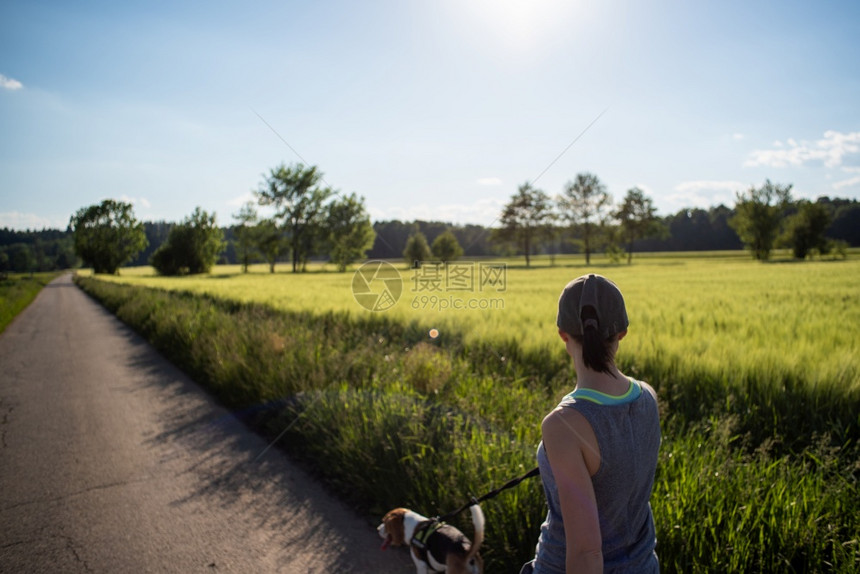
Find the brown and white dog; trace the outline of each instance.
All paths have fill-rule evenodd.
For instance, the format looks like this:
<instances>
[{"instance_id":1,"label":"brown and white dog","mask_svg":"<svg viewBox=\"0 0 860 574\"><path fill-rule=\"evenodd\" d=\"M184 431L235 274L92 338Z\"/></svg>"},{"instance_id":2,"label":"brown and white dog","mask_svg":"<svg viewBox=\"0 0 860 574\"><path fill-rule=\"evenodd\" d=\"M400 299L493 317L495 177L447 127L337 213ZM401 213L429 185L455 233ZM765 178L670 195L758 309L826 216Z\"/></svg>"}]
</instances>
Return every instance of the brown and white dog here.
<instances>
[{"instance_id":1,"label":"brown and white dog","mask_svg":"<svg viewBox=\"0 0 860 574\"><path fill-rule=\"evenodd\" d=\"M410 553L419 574L428 574L428 572L445 572L449 574L483 574L483 562L478 552L484 537L484 516L479 505L475 504L470 507L474 530L474 543L470 541L460 530L447 524L436 522L409 509L399 508L392 510L386 514L378 528L379 535L384 540L382 548L386 549L390 545L397 546L406 544L410 546ZM429 527L433 531L424 539L424 530Z\"/></svg>"}]
</instances>

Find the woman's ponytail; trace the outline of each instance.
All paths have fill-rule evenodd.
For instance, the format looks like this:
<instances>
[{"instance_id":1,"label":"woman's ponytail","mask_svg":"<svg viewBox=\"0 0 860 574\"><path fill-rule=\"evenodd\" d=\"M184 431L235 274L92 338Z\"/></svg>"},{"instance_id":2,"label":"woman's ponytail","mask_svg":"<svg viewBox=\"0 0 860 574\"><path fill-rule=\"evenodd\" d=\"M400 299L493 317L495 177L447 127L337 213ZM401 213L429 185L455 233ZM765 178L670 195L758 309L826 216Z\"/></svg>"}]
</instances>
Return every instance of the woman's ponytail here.
<instances>
[{"instance_id":1,"label":"woman's ponytail","mask_svg":"<svg viewBox=\"0 0 860 574\"><path fill-rule=\"evenodd\" d=\"M582 347L584 366L593 371L615 375L614 356L618 339L627 330L629 323L622 294L614 283L602 276L589 273L570 282L563 290L559 298L558 311L556 322L559 331L572 336Z\"/></svg>"},{"instance_id":2,"label":"woman's ponytail","mask_svg":"<svg viewBox=\"0 0 860 574\"><path fill-rule=\"evenodd\" d=\"M612 375L611 367L613 360L611 344L613 339L607 340L600 335L599 323L595 309L592 307L587 307L582 310L581 316L583 327L582 345L583 355L583 361L586 367L594 371L605 373Z\"/></svg>"}]
</instances>

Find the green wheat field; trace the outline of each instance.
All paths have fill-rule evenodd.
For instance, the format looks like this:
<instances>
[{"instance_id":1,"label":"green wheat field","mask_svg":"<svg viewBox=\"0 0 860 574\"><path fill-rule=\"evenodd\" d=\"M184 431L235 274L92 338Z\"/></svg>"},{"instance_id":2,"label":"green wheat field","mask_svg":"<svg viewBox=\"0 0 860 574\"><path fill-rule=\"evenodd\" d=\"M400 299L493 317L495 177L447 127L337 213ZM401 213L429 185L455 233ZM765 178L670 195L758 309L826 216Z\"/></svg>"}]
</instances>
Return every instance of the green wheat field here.
<instances>
[{"instance_id":1,"label":"green wheat field","mask_svg":"<svg viewBox=\"0 0 860 574\"><path fill-rule=\"evenodd\" d=\"M642 256L632 265L614 265L599 258L586 268L581 257L539 261L527 270L519 260L462 261L434 269L411 270L396 262L385 310L370 312L355 299L356 274L319 266L303 274L220 266L207 276L161 278L149 268L123 269L120 276L78 274L77 282L241 416L275 438L287 429L279 443L375 522L391 506L409 506L429 515L442 514L532 468L541 419L576 382L554 324L557 296L568 281L587 272L601 273L617 282L627 301L630 329L619 350L618 363L624 372L652 383L660 395L663 440L652 501L658 533L658 552L664 572L855 572L860 566L860 447L860 260L757 263L741 253ZM484 554L488 572L514 572L532 555L545 508L539 482L534 479L484 504L489 526ZM471 532L466 515L454 523Z\"/></svg>"}]
</instances>

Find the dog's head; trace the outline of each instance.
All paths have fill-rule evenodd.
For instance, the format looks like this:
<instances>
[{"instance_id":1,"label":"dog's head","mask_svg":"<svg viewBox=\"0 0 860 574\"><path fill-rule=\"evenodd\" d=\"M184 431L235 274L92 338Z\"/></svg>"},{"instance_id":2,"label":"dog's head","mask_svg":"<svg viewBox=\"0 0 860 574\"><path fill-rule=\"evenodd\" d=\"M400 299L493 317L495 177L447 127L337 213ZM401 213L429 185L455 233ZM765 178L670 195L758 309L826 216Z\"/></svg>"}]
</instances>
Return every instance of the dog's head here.
<instances>
[{"instance_id":1,"label":"dog's head","mask_svg":"<svg viewBox=\"0 0 860 574\"><path fill-rule=\"evenodd\" d=\"M408 509L398 508L388 512L383 518L381 523L377 529L380 536L384 541L382 547L384 551L389 545L398 546L408 543L405 539L405 530L404 519Z\"/></svg>"}]
</instances>

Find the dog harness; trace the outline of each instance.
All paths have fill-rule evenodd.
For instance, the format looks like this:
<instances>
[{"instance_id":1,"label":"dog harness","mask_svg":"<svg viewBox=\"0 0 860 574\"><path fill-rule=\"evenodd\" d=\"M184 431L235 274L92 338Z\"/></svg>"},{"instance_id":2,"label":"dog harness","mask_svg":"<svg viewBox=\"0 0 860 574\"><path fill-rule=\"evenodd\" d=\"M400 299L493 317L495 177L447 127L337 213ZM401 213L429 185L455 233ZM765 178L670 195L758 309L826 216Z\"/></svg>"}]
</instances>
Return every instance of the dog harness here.
<instances>
[{"instance_id":1,"label":"dog harness","mask_svg":"<svg viewBox=\"0 0 860 574\"><path fill-rule=\"evenodd\" d=\"M447 523L434 519L419 523L412 537L411 544L415 549L419 559L425 563L431 572L439 572L433 568L429 558L428 541L431 536Z\"/></svg>"}]
</instances>

